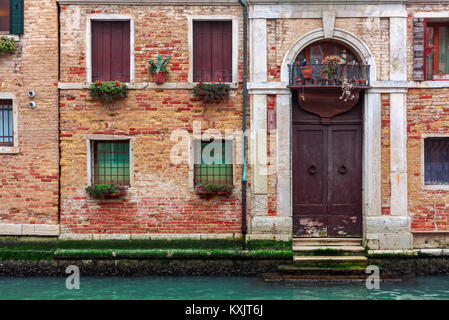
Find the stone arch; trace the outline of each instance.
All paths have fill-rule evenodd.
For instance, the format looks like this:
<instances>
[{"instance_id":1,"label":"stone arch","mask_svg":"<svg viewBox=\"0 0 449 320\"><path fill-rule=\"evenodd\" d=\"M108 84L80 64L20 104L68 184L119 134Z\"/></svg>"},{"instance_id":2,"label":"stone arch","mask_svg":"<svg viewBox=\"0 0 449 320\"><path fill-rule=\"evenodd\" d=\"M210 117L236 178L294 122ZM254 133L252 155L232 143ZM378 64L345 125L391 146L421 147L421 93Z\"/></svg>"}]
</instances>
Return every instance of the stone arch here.
<instances>
[{"instance_id":1,"label":"stone arch","mask_svg":"<svg viewBox=\"0 0 449 320\"><path fill-rule=\"evenodd\" d=\"M281 67L281 81L286 85L288 84L289 76L288 66L293 63L298 54L309 45L320 40L334 40L343 43L354 51L363 61L367 61L370 66L370 81L376 81L376 68L374 58L370 50L362 40L353 34L341 29L336 28L332 38L325 38L324 33L324 29L317 29L306 34L296 41L288 51L284 57Z\"/></svg>"}]
</instances>

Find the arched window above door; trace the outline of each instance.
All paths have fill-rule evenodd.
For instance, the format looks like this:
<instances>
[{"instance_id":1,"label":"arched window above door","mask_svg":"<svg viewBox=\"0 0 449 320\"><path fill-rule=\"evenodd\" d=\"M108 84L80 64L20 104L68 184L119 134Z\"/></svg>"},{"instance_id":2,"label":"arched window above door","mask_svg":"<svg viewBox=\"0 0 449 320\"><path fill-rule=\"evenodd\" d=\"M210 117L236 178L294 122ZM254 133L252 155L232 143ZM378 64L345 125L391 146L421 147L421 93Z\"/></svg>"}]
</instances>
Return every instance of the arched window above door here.
<instances>
[{"instance_id":1,"label":"arched window above door","mask_svg":"<svg viewBox=\"0 0 449 320\"><path fill-rule=\"evenodd\" d=\"M320 41L311 44L301 51L298 55L296 59L301 64L305 58L307 64L320 64L323 59L327 56L337 56L341 57L343 55L343 51L345 51L347 56L346 60L347 64L362 63L352 51L351 49L344 45L336 42L326 41Z\"/></svg>"}]
</instances>

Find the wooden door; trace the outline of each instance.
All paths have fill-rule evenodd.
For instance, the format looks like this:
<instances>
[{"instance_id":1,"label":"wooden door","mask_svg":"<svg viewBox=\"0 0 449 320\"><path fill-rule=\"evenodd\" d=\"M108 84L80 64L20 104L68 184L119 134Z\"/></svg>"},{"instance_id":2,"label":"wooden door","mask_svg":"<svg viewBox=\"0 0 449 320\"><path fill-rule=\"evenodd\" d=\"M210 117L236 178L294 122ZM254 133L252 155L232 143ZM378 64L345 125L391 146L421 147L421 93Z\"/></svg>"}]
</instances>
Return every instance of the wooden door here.
<instances>
[{"instance_id":1,"label":"wooden door","mask_svg":"<svg viewBox=\"0 0 449 320\"><path fill-rule=\"evenodd\" d=\"M321 124L317 123L293 125L292 139L293 195L293 229L295 236L310 237L318 237L361 236L362 216L362 175L361 156L362 152L361 129L361 124Z\"/></svg>"}]
</instances>

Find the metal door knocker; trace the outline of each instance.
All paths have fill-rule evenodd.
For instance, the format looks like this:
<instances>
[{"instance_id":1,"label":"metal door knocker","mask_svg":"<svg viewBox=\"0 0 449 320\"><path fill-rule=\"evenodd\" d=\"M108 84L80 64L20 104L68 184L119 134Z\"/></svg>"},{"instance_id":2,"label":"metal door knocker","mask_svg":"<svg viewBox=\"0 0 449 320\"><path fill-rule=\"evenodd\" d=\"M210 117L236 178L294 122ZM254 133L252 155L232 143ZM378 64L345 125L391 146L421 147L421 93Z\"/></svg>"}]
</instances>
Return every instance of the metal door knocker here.
<instances>
[{"instance_id":1,"label":"metal door knocker","mask_svg":"<svg viewBox=\"0 0 449 320\"><path fill-rule=\"evenodd\" d=\"M347 168L343 165L339 167L338 172L341 174L345 174L347 172Z\"/></svg>"},{"instance_id":2,"label":"metal door knocker","mask_svg":"<svg viewBox=\"0 0 449 320\"><path fill-rule=\"evenodd\" d=\"M317 168L313 165L309 167L308 170L309 174L313 175L317 172Z\"/></svg>"}]
</instances>

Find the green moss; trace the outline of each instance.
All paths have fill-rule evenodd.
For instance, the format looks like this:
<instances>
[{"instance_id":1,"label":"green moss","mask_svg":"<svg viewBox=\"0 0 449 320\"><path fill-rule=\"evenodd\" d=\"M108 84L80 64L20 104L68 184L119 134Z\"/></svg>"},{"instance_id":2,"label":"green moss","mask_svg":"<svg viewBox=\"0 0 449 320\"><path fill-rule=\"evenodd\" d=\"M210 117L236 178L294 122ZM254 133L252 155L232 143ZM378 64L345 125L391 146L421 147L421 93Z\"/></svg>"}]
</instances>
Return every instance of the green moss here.
<instances>
[{"instance_id":1,"label":"green moss","mask_svg":"<svg viewBox=\"0 0 449 320\"><path fill-rule=\"evenodd\" d=\"M59 249L55 251L54 256L57 259L292 259L292 250L258 250L250 251L234 250L212 249L125 249Z\"/></svg>"}]
</instances>

